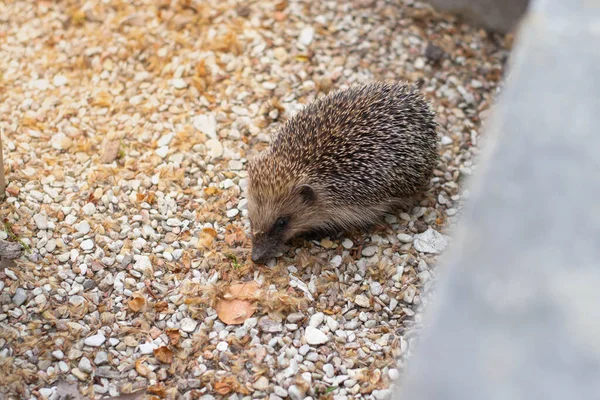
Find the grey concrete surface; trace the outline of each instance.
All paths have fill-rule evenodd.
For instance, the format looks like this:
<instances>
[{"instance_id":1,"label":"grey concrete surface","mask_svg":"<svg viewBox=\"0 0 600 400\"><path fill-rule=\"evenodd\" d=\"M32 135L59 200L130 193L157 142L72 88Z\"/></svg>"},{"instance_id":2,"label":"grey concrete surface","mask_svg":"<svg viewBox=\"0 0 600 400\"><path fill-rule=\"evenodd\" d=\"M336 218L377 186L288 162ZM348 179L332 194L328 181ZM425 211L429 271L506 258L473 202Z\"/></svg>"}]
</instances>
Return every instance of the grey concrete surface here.
<instances>
[{"instance_id":1,"label":"grey concrete surface","mask_svg":"<svg viewBox=\"0 0 600 400\"><path fill-rule=\"evenodd\" d=\"M528 6L529 0L426 0L438 10L458 14L470 23L478 25L489 30L501 33L506 33L515 28Z\"/></svg>"},{"instance_id":2,"label":"grey concrete surface","mask_svg":"<svg viewBox=\"0 0 600 400\"><path fill-rule=\"evenodd\" d=\"M530 12L523 22L509 65L510 72L507 84L494 111L483 150L485 157L472 183L473 194L453 244L445 258L445 274L437 288L433 305L425 316L426 330L408 367L406 379L393 395L396 400L497 400L600 399L600 1L568 1L534 0Z\"/></svg>"}]
</instances>

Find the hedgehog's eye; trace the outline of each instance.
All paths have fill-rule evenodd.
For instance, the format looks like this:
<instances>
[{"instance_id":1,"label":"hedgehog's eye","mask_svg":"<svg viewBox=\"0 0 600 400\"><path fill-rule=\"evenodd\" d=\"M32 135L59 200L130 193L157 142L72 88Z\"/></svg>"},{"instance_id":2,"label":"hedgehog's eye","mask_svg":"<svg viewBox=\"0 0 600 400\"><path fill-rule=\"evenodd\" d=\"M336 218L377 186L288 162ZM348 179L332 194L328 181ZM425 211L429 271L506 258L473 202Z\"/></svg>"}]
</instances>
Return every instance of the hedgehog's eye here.
<instances>
[{"instance_id":1,"label":"hedgehog's eye","mask_svg":"<svg viewBox=\"0 0 600 400\"><path fill-rule=\"evenodd\" d=\"M280 230L285 228L287 225L289 221L289 218L285 217L282 217L278 218L275 224L276 229Z\"/></svg>"}]
</instances>

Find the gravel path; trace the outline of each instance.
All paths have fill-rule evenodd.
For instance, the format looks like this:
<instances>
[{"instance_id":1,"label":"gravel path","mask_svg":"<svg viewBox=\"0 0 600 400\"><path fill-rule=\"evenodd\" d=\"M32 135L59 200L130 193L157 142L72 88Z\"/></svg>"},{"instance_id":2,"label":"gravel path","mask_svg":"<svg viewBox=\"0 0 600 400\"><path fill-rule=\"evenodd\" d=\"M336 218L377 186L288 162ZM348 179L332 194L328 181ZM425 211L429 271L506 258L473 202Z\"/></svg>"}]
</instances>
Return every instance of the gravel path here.
<instances>
[{"instance_id":1,"label":"gravel path","mask_svg":"<svg viewBox=\"0 0 600 400\"><path fill-rule=\"evenodd\" d=\"M209 1L15 1L0 3L0 104L8 188L1 209L0 239L20 240L28 249L19 260L3 259L0 274L0 388L13 399L54 398L71 383L92 399L144 390L155 397L212 398L386 398L391 381L399 379L418 331L422 289L434 282L437 259L468 195L461 183L473 171L482 118L492 101L510 45L509 38L497 38L434 13L415 1ZM244 164L253 153L265 146L270 132L303 105L328 91L375 79L419 80L439 115L442 158L429 197L411 212L388 216L388 224L366 235L348 235L300 245L268 268L253 265L249 259ZM217 316L214 305L231 283L255 279L261 290L254 314L241 325L225 325Z\"/></svg>"}]
</instances>

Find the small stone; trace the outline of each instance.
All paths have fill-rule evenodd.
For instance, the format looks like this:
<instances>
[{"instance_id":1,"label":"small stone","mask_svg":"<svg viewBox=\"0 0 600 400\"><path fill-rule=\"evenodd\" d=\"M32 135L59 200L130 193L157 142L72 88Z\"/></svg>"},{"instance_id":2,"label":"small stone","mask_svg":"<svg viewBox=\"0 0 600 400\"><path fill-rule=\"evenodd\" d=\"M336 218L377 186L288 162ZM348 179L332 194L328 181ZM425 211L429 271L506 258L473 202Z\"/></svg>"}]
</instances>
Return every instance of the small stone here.
<instances>
[{"instance_id":1,"label":"small stone","mask_svg":"<svg viewBox=\"0 0 600 400\"><path fill-rule=\"evenodd\" d=\"M151 270L152 268L152 264L149 257L147 256L138 255L134 255L134 258L136 261L133 267L135 270L142 271ZM116 285L116 280L115 283Z\"/></svg>"},{"instance_id":2,"label":"small stone","mask_svg":"<svg viewBox=\"0 0 600 400\"><path fill-rule=\"evenodd\" d=\"M102 345L105 341L106 339L104 335L105 334L97 334L89 337L84 340L84 344L87 346L94 347L98 347Z\"/></svg>"},{"instance_id":3,"label":"small stone","mask_svg":"<svg viewBox=\"0 0 600 400\"><path fill-rule=\"evenodd\" d=\"M171 84L174 88L179 89L183 89L187 88L188 84L187 83L184 79L180 78L175 79L171 80Z\"/></svg>"},{"instance_id":4,"label":"small stone","mask_svg":"<svg viewBox=\"0 0 600 400\"><path fill-rule=\"evenodd\" d=\"M404 233L399 233L397 236L398 240L403 243L410 243L413 241L413 237L411 235Z\"/></svg>"},{"instance_id":5,"label":"small stone","mask_svg":"<svg viewBox=\"0 0 600 400\"><path fill-rule=\"evenodd\" d=\"M62 360L64 358L64 354L63 351L59 350L55 350L57 351L53 351L52 354L53 357L58 360Z\"/></svg>"},{"instance_id":6,"label":"small stone","mask_svg":"<svg viewBox=\"0 0 600 400\"><path fill-rule=\"evenodd\" d=\"M35 221L36 227L40 230L47 230L48 228L48 222L46 216L45 216L41 214L34 214L33 217L34 223Z\"/></svg>"},{"instance_id":7,"label":"small stone","mask_svg":"<svg viewBox=\"0 0 600 400\"><path fill-rule=\"evenodd\" d=\"M54 149L59 150L64 150L69 149L72 145L73 143L71 139L62 132L58 132L51 137L50 142L51 145Z\"/></svg>"},{"instance_id":8,"label":"small stone","mask_svg":"<svg viewBox=\"0 0 600 400\"><path fill-rule=\"evenodd\" d=\"M305 392L295 385L291 385L288 389L288 393L291 399L294 400L304 400L305 394Z\"/></svg>"},{"instance_id":9,"label":"small stone","mask_svg":"<svg viewBox=\"0 0 600 400\"><path fill-rule=\"evenodd\" d=\"M93 370L90 360L86 357L82 357L78 364L78 368L82 371L86 373L91 373Z\"/></svg>"},{"instance_id":10,"label":"small stone","mask_svg":"<svg viewBox=\"0 0 600 400\"><path fill-rule=\"evenodd\" d=\"M306 342L310 345L320 345L325 343L329 341L328 336L320 330L312 326L308 326L305 330L305 335Z\"/></svg>"},{"instance_id":11,"label":"small stone","mask_svg":"<svg viewBox=\"0 0 600 400\"><path fill-rule=\"evenodd\" d=\"M155 152L159 157L164 158L167 156L169 150L168 146L162 146L164 147L159 147Z\"/></svg>"},{"instance_id":12,"label":"small stone","mask_svg":"<svg viewBox=\"0 0 600 400\"><path fill-rule=\"evenodd\" d=\"M282 387L280 386L274 386L273 391L274 389L274 394L280 397L280 398L284 398L288 396L288 391Z\"/></svg>"},{"instance_id":13,"label":"small stone","mask_svg":"<svg viewBox=\"0 0 600 400\"><path fill-rule=\"evenodd\" d=\"M355 303L361 307L368 308L366 307L370 307L371 304L369 298L366 296L362 294L355 297Z\"/></svg>"},{"instance_id":14,"label":"small stone","mask_svg":"<svg viewBox=\"0 0 600 400\"><path fill-rule=\"evenodd\" d=\"M205 144L207 149L207 153L210 158L217 158L222 156L224 151L223 146L219 140L217 139L208 139Z\"/></svg>"},{"instance_id":15,"label":"small stone","mask_svg":"<svg viewBox=\"0 0 600 400\"><path fill-rule=\"evenodd\" d=\"M94 247L94 241L91 239L86 239L81 242L80 247L82 250L87 251L92 250Z\"/></svg>"},{"instance_id":16,"label":"small stone","mask_svg":"<svg viewBox=\"0 0 600 400\"><path fill-rule=\"evenodd\" d=\"M53 85L56 87L58 87L66 85L68 82L67 78L63 75L55 75L53 79Z\"/></svg>"},{"instance_id":17,"label":"small stone","mask_svg":"<svg viewBox=\"0 0 600 400\"><path fill-rule=\"evenodd\" d=\"M261 376L252 386L254 387L253 388L259 391L265 391L268 389L269 385L269 380L267 377L263 376Z\"/></svg>"},{"instance_id":18,"label":"small stone","mask_svg":"<svg viewBox=\"0 0 600 400\"><path fill-rule=\"evenodd\" d=\"M162 136L161 137L157 142L156 144L158 148L159 147L168 146L174 137L175 136L173 133L169 133Z\"/></svg>"},{"instance_id":19,"label":"small stone","mask_svg":"<svg viewBox=\"0 0 600 400\"><path fill-rule=\"evenodd\" d=\"M342 257L339 255L337 255L333 257L330 262L331 265L336 268L340 266L342 262Z\"/></svg>"},{"instance_id":20,"label":"small stone","mask_svg":"<svg viewBox=\"0 0 600 400\"><path fill-rule=\"evenodd\" d=\"M378 296L382 294L383 293L383 289L382 285L378 282L371 282L370 285L370 291L373 296Z\"/></svg>"},{"instance_id":21,"label":"small stone","mask_svg":"<svg viewBox=\"0 0 600 400\"><path fill-rule=\"evenodd\" d=\"M15 294L12 299L13 303L18 307L22 305L26 300L27 298L27 294L25 290L21 288L17 288L15 292Z\"/></svg>"},{"instance_id":22,"label":"small stone","mask_svg":"<svg viewBox=\"0 0 600 400\"><path fill-rule=\"evenodd\" d=\"M329 316L328 316L326 320L326 323L330 330L330 331L334 332L338 330L339 326L339 324L333 317Z\"/></svg>"},{"instance_id":23,"label":"small stone","mask_svg":"<svg viewBox=\"0 0 600 400\"><path fill-rule=\"evenodd\" d=\"M444 50L440 47L431 43L429 43L426 48L424 54L427 59L433 62L437 62L443 58L445 54Z\"/></svg>"},{"instance_id":24,"label":"small stone","mask_svg":"<svg viewBox=\"0 0 600 400\"><path fill-rule=\"evenodd\" d=\"M190 333L194 332L197 326L197 321L194 320L190 318L183 318L185 319L181 320L180 327L184 332Z\"/></svg>"},{"instance_id":25,"label":"small stone","mask_svg":"<svg viewBox=\"0 0 600 400\"><path fill-rule=\"evenodd\" d=\"M393 381L394 381L400 378L400 372L397 370L399 369L391 368L388 372L389 378Z\"/></svg>"},{"instance_id":26,"label":"small stone","mask_svg":"<svg viewBox=\"0 0 600 400\"><path fill-rule=\"evenodd\" d=\"M228 343L224 341L217 343L216 349L221 352L227 351L228 347Z\"/></svg>"},{"instance_id":27,"label":"small stone","mask_svg":"<svg viewBox=\"0 0 600 400\"><path fill-rule=\"evenodd\" d=\"M71 372L75 377L81 381L86 381L88 378L88 374L87 374L79 369L80 368L73 368L71 371Z\"/></svg>"},{"instance_id":28,"label":"small stone","mask_svg":"<svg viewBox=\"0 0 600 400\"><path fill-rule=\"evenodd\" d=\"M327 377L332 378L334 377L335 371L333 365L328 363L323 365L323 370L325 373Z\"/></svg>"},{"instance_id":29,"label":"small stone","mask_svg":"<svg viewBox=\"0 0 600 400\"><path fill-rule=\"evenodd\" d=\"M77 231L82 234L84 234L84 235L89 233L91 229L89 223L86 221L81 221L81 222L77 224L74 226Z\"/></svg>"},{"instance_id":30,"label":"small stone","mask_svg":"<svg viewBox=\"0 0 600 400\"><path fill-rule=\"evenodd\" d=\"M362 250L362 255L366 257L370 257L376 254L377 250L377 246L370 246L368 247L367 247Z\"/></svg>"},{"instance_id":31,"label":"small stone","mask_svg":"<svg viewBox=\"0 0 600 400\"><path fill-rule=\"evenodd\" d=\"M43 398L48 399L52 398L52 397L55 392L55 390L51 388L42 388L38 390L40 394Z\"/></svg>"},{"instance_id":32,"label":"small stone","mask_svg":"<svg viewBox=\"0 0 600 400\"><path fill-rule=\"evenodd\" d=\"M94 359L94 364L98 366L108 363L108 354L104 351L99 351L96 355Z\"/></svg>"},{"instance_id":33,"label":"small stone","mask_svg":"<svg viewBox=\"0 0 600 400\"><path fill-rule=\"evenodd\" d=\"M446 247L448 243L447 239L442 235L438 232L431 228L428 228L425 232L415 235L414 246L416 250L425 253L429 253L438 254L442 252Z\"/></svg>"},{"instance_id":34,"label":"small stone","mask_svg":"<svg viewBox=\"0 0 600 400\"><path fill-rule=\"evenodd\" d=\"M47 302L46 296L43 294L38 294L34 299L34 301L37 305L42 306L46 304Z\"/></svg>"},{"instance_id":35,"label":"small stone","mask_svg":"<svg viewBox=\"0 0 600 400\"><path fill-rule=\"evenodd\" d=\"M296 323L304 319L304 315L301 313L292 313L287 316L287 321L291 323Z\"/></svg>"},{"instance_id":36,"label":"small stone","mask_svg":"<svg viewBox=\"0 0 600 400\"><path fill-rule=\"evenodd\" d=\"M261 331L268 333L276 333L280 332L284 329L283 328L282 324L267 317L264 317L259 320L258 325Z\"/></svg>"},{"instance_id":37,"label":"small stone","mask_svg":"<svg viewBox=\"0 0 600 400\"><path fill-rule=\"evenodd\" d=\"M453 143L453 141L450 137L446 136L443 136L441 139L441 144L444 145L449 145Z\"/></svg>"},{"instance_id":38,"label":"small stone","mask_svg":"<svg viewBox=\"0 0 600 400\"><path fill-rule=\"evenodd\" d=\"M301 30L298 41L304 46L309 46L311 43L313 39L315 30L312 26L306 26Z\"/></svg>"},{"instance_id":39,"label":"small stone","mask_svg":"<svg viewBox=\"0 0 600 400\"><path fill-rule=\"evenodd\" d=\"M233 208L229 210L227 210L226 215L229 218L233 218L239 214L239 210L237 208Z\"/></svg>"},{"instance_id":40,"label":"small stone","mask_svg":"<svg viewBox=\"0 0 600 400\"><path fill-rule=\"evenodd\" d=\"M323 312L318 312L311 317L309 322L309 326L316 328L318 328L323 322L325 317Z\"/></svg>"},{"instance_id":41,"label":"small stone","mask_svg":"<svg viewBox=\"0 0 600 400\"><path fill-rule=\"evenodd\" d=\"M389 389L385 389L381 390L374 390L372 393L373 397L378 400L387 400L390 398L391 394L391 390Z\"/></svg>"},{"instance_id":42,"label":"small stone","mask_svg":"<svg viewBox=\"0 0 600 400\"><path fill-rule=\"evenodd\" d=\"M167 225L171 227L179 227L183 224L182 223L179 219L175 218L170 218L168 219L167 220Z\"/></svg>"},{"instance_id":43,"label":"small stone","mask_svg":"<svg viewBox=\"0 0 600 400\"><path fill-rule=\"evenodd\" d=\"M194 127L201 132L207 135L209 138L214 139L217 137L216 125L217 123L215 118L213 114L209 114L205 115L199 115L194 118L192 122Z\"/></svg>"},{"instance_id":44,"label":"small stone","mask_svg":"<svg viewBox=\"0 0 600 400\"><path fill-rule=\"evenodd\" d=\"M92 203L87 203L82 209L82 210L85 214L89 216L94 214L96 211L96 206Z\"/></svg>"},{"instance_id":45,"label":"small stone","mask_svg":"<svg viewBox=\"0 0 600 400\"><path fill-rule=\"evenodd\" d=\"M352 248L354 244L353 243L350 239L344 239L343 243L342 241L342 246L346 249L348 250Z\"/></svg>"},{"instance_id":46,"label":"small stone","mask_svg":"<svg viewBox=\"0 0 600 400\"><path fill-rule=\"evenodd\" d=\"M154 343L152 342L147 342L145 343L140 345L139 348L141 354L152 354L155 349L159 347Z\"/></svg>"}]
</instances>

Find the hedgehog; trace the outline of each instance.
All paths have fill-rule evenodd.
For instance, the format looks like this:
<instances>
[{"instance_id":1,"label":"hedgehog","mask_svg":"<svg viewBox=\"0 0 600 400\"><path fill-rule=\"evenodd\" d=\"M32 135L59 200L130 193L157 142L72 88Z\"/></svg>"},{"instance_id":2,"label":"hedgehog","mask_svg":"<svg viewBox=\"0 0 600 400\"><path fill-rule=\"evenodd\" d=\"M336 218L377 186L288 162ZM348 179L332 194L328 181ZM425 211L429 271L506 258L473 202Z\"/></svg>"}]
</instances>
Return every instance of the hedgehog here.
<instances>
[{"instance_id":1,"label":"hedgehog","mask_svg":"<svg viewBox=\"0 0 600 400\"><path fill-rule=\"evenodd\" d=\"M247 163L248 178L247 195L252 247L251 258L254 263L263 264L282 251L291 240L298 237L322 236L347 231L368 229L397 207L406 206L429 186L438 157L435 114L416 86L400 82L372 82L332 92L306 106L282 125L273 136L269 147Z\"/></svg>"}]
</instances>

